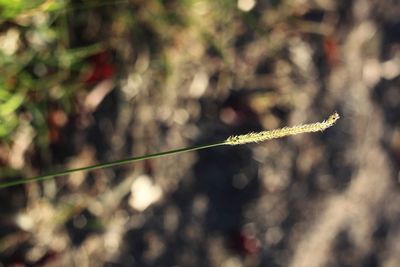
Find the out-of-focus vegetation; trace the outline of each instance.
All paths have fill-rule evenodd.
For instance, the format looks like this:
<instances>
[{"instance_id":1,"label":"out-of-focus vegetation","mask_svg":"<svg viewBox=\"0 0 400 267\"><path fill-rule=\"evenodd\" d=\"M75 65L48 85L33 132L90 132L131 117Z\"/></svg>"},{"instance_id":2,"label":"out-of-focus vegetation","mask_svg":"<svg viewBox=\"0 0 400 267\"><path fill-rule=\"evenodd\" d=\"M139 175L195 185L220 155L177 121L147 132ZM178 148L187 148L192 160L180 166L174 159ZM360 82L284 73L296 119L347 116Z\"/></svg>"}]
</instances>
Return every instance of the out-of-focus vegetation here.
<instances>
[{"instance_id":1,"label":"out-of-focus vegetation","mask_svg":"<svg viewBox=\"0 0 400 267\"><path fill-rule=\"evenodd\" d=\"M65 10L65 1L57 0L34 0L30 1L18 0L11 0L9 1L5 0L0 0L1 20L6 20L13 19L19 16L28 16L36 13L37 12L45 12L60 11Z\"/></svg>"},{"instance_id":2,"label":"out-of-focus vegetation","mask_svg":"<svg viewBox=\"0 0 400 267\"><path fill-rule=\"evenodd\" d=\"M100 50L101 44L96 44L79 48L72 48L69 42L68 31L66 22L67 8L64 1L4 1L0 2L1 21L3 30L0 39L0 67L1 71L0 84L0 137L3 142L9 142L14 135L19 125L26 123L35 128L36 138L44 146L48 145L47 134L48 117L51 107L57 106L66 111L71 111L71 106L76 90L82 87L83 75L86 70L86 59Z\"/></svg>"}]
</instances>

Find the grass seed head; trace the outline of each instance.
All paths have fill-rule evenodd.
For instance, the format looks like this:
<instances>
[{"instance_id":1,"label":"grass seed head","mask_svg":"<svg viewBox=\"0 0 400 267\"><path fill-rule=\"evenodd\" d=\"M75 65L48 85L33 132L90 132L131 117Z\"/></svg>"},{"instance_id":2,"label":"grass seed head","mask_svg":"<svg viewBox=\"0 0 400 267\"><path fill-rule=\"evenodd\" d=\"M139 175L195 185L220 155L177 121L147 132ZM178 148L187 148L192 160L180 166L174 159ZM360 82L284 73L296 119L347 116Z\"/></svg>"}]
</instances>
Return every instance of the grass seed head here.
<instances>
[{"instance_id":1,"label":"grass seed head","mask_svg":"<svg viewBox=\"0 0 400 267\"><path fill-rule=\"evenodd\" d=\"M257 132L252 132L247 134L231 136L225 140L225 144L230 145L239 145L249 143L256 143L272 139L281 138L287 136L303 133L323 131L328 128L334 125L336 121L340 118L339 114L336 112L331 115L328 119L322 122L314 123L310 124L306 124L290 127L284 127L284 128L267 131Z\"/></svg>"}]
</instances>

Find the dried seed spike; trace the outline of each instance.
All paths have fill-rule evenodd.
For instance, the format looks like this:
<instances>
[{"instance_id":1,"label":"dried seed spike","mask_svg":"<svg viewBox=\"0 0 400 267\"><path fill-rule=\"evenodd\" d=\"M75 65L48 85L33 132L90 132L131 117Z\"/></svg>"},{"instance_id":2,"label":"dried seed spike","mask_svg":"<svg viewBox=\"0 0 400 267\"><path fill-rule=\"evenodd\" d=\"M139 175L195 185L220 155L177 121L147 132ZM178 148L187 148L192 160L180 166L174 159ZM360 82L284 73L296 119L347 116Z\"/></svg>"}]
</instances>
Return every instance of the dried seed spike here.
<instances>
[{"instance_id":1,"label":"dried seed spike","mask_svg":"<svg viewBox=\"0 0 400 267\"><path fill-rule=\"evenodd\" d=\"M322 122L301 125L290 127L286 127L279 129L254 133L254 132L242 135L232 136L226 139L224 143L228 145L239 145L249 143L260 142L268 140L302 133L322 131L330 127L340 118L339 114L336 112L331 115L328 119Z\"/></svg>"}]
</instances>

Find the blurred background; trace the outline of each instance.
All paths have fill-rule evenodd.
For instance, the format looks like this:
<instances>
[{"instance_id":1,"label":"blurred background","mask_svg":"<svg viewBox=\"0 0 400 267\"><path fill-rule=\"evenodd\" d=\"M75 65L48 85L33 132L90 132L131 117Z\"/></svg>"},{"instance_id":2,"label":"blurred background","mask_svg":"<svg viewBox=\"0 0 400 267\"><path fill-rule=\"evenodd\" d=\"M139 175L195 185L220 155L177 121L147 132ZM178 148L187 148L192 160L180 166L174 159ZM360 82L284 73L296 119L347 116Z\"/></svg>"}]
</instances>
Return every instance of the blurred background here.
<instances>
[{"instance_id":1,"label":"blurred background","mask_svg":"<svg viewBox=\"0 0 400 267\"><path fill-rule=\"evenodd\" d=\"M235 267L245 266L298 267L339 266L394 267L400 264L400 2L388 0L145 0L0 0L0 181L32 176L59 170L223 140L230 135L324 120L336 110L342 117L335 126L322 133L306 134L258 144L231 147L225 146L106 169L77 173L42 182L0 189L0 266L212 266Z\"/></svg>"}]
</instances>

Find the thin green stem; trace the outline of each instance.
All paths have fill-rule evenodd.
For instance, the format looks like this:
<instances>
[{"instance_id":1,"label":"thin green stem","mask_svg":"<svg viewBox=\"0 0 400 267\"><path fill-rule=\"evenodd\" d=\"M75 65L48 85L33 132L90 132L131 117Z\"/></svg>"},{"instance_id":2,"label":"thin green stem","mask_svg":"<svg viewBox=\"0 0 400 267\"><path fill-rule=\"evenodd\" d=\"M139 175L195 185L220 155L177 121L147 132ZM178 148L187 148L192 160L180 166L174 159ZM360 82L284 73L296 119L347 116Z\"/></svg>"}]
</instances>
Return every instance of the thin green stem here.
<instances>
[{"instance_id":1,"label":"thin green stem","mask_svg":"<svg viewBox=\"0 0 400 267\"><path fill-rule=\"evenodd\" d=\"M65 175L76 172L83 171L87 171L116 166L134 162L141 161L148 159L157 158L169 155L176 154L193 151L219 146L226 145L225 141L221 142L210 144L191 147L177 149L163 152L146 155L137 157L133 157L115 161L103 163L77 168L54 172L43 175L22 179L1 183L0 184L0 188L4 188L32 182L37 181L41 181L53 178L54 177Z\"/></svg>"}]
</instances>

